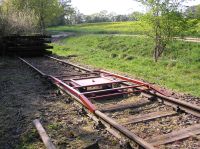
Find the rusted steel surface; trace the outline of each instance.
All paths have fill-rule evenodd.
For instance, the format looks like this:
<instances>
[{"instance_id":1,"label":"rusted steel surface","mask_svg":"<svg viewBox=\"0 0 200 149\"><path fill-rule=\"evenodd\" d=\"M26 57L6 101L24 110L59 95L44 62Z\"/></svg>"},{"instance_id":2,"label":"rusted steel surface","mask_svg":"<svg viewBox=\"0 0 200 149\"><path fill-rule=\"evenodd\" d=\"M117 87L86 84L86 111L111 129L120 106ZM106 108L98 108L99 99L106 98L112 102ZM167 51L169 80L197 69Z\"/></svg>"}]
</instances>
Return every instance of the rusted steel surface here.
<instances>
[{"instance_id":1,"label":"rusted steel surface","mask_svg":"<svg viewBox=\"0 0 200 149\"><path fill-rule=\"evenodd\" d=\"M98 72L101 72L110 76L114 76L114 77L129 81L130 82L137 84L139 84L147 87L151 89L155 92L157 92L161 94L162 95L167 96L165 93L160 90L157 89L151 85L147 83L134 79L133 79L119 75L109 72L102 70Z\"/></svg>"},{"instance_id":2,"label":"rusted steel surface","mask_svg":"<svg viewBox=\"0 0 200 149\"><path fill-rule=\"evenodd\" d=\"M90 99L88 99L84 96L79 93L78 91L66 84L60 80L52 76L49 76L50 79L56 84L58 84L62 86L71 93L78 97L88 109L92 112L93 112L97 109L96 108L89 100Z\"/></svg>"}]
</instances>

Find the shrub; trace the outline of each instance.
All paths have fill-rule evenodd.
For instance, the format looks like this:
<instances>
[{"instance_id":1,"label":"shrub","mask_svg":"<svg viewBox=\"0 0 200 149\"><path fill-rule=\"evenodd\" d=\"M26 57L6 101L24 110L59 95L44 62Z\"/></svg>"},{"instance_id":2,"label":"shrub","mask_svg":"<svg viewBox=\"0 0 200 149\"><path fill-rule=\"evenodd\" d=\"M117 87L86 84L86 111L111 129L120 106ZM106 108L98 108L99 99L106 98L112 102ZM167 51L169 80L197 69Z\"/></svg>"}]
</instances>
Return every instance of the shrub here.
<instances>
[{"instance_id":1,"label":"shrub","mask_svg":"<svg viewBox=\"0 0 200 149\"><path fill-rule=\"evenodd\" d=\"M6 11L3 11L1 8L0 15L0 34L1 36L13 34L26 34L39 33L39 31L37 27L38 25L38 21L39 19L32 10L26 9L19 11L12 8L11 8Z\"/></svg>"}]
</instances>

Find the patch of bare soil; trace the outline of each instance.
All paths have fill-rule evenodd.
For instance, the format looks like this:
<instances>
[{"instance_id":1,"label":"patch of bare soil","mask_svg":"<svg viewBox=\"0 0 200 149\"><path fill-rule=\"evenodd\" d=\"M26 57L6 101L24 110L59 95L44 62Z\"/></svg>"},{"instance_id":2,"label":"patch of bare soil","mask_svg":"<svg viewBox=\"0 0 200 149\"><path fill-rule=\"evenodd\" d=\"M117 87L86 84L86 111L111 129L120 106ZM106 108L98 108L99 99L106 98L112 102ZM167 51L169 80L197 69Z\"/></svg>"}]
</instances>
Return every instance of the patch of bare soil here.
<instances>
[{"instance_id":1,"label":"patch of bare soil","mask_svg":"<svg viewBox=\"0 0 200 149\"><path fill-rule=\"evenodd\" d=\"M58 90L45 80L40 78L37 74L33 72L26 66L16 59L11 58L2 59L0 56L0 148L4 149L23 148L45 148L39 136L32 123L33 119L39 118L41 122L57 148L84 148L97 142L98 142L100 148L120 148L118 141L104 131L100 131L93 129L94 122L85 117L81 116L77 109L73 104L73 102L65 102L69 99L65 95L61 95Z\"/></svg>"}]
</instances>

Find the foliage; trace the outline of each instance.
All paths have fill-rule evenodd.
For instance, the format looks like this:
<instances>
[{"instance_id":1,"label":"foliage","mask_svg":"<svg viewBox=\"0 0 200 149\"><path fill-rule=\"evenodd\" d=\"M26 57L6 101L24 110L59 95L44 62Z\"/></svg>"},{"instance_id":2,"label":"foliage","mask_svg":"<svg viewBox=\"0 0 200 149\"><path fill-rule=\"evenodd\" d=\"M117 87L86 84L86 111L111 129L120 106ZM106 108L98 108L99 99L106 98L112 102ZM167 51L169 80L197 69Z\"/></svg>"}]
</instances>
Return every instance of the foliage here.
<instances>
[{"instance_id":1,"label":"foliage","mask_svg":"<svg viewBox=\"0 0 200 149\"><path fill-rule=\"evenodd\" d=\"M39 17L39 25L42 31L43 33L45 28L45 27L53 22L61 13L63 9L60 4L58 0L26 0L26 2L25 2L22 0L12 0L16 8L21 11L25 9L25 8L29 8L29 9L34 11L37 16Z\"/></svg>"},{"instance_id":2,"label":"foliage","mask_svg":"<svg viewBox=\"0 0 200 149\"><path fill-rule=\"evenodd\" d=\"M146 6L149 10L144 20L145 21L151 26L152 30L149 31L152 31L147 34L154 39L154 41L155 47L153 48L155 61L159 60L158 59L163 53L166 48L167 44L176 36L179 35L180 32L184 30L186 21L182 15L178 10L181 2L183 1L181 0L137 0Z\"/></svg>"},{"instance_id":3,"label":"foliage","mask_svg":"<svg viewBox=\"0 0 200 149\"><path fill-rule=\"evenodd\" d=\"M195 5L197 6L192 6L186 9L185 14L187 18L194 19L200 19L200 5Z\"/></svg>"},{"instance_id":4,"label":"foliage","mask_svg":"<svg viewBox=\"0 0 200 149\"><path fill-rule=\"evenodd\" d=\"M74 12L72 17L71 18L71 23L66 23L69 24L75 24L86 23L90 23L107 22L120 22L131 21L140 20L140 19L143 14L143 13L138 12L134 12L130 14L124 15L122 15L114 13L109 13L105 10L98 12L100 13L96 13L89 15L85 15L79 12L79 10L74 9Z\"/></svg>"},{"instance_id":5,"label":"foliage","mask_svg":"<svg viewBox=\"0 0 200 149\"><path fill-rule=\"evenodd\" d=\"M17 9L16 8L11 1L3 1L5 2L1 5L0 18L0 23L1 37L2 35L15 34L25 34L30 33L37 32L38 19L37 15L35 15L34 11L31 10L27 8L20 11Z\"/></svg>"},{"instance_id":6,"label":"foliage","mask_svg":"<svg viewBox=\"0 0 200 149\"><path fill-rule=\"evenodd\" d=\"M57 25L62 24L62 23L65 18L67 11L70 6L71 5L67 5L72 1L68 0L25 0L27 1L21 0L6 0L2 3L3 11L6 13L10 12L14 14L16 13L20 15L18 16L21 16L20 20L23 19L21 20L25 19L21 17L25 16L23 17L27 18L25 17L27 16L21 14L25 14L23 13L26 12L28 13L26 15L37 16L35 18L37 18L39 22L37 24L42 32L44 33L45 32L45 28L50 25ZM29 12L31 13L29 15L28 11ZM27 21L30 22L31 22L31 20ZM34 19L32 16L33 20L34 22Z\"/></svg>"},{"instance_id":7,"label":"foliage","mask_svg":"<svg viewBox=\"0 0 200 149\"><path fill-rule=\"evenodd\" d=\"M159 84L163 86L183 92L192 94L200 97L199 89L200 91L200 63L199 52L200 44L198 43L192 43L180 41L174 41L168 45L163 57L161 57L159 63L154 63L151 57L153 45L153 40L144 36L133 36L129 37L125 36L99 35L81 35L83 36L73 37L64 40L59 43L55 43L53 51L56 54L64 56L77 55L77 57L73 57L71 60L81 64L91 65L98 68L108 69L112 71L123 72L133 76L139 76L147 81ZM167 50L172 49L174 50Z\"/></svg>"}]
</instances>

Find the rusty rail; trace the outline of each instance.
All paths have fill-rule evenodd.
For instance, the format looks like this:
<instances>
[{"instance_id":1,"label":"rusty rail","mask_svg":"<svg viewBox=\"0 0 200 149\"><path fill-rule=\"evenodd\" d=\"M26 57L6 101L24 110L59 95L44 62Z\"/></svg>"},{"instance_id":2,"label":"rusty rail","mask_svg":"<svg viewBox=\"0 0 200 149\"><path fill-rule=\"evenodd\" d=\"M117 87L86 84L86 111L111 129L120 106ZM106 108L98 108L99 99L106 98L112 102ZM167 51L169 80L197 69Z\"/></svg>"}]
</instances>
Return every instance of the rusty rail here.
<instances>
[{"instance_id":1,"label":"rusty rail","mask_svg":"<svg viewBox=\"0 0 200 149\"><path fill-rule=\"evenodd\" d=\"M65 61L52 57L47 57L51 59L78 69L80 71L85 72L91 74L99 74L99 77L105 78L107 76L115 78L114 80L107 83L99 83L87 85L83 85L77 84L81 82L76 82L76 80L82 80L90 78L91 82L95 82L95 80L91 80L97 78L88 77L77 79L62 80L60 76L57 77L45 74L40 70L25 60L21 58L19 59L23 62L36 71L42 76L46 78L63 90L65 92L70 95L80 103L94 115L102 121L111 127L107 129L113 128L122 134L126 137L138 144L140 147L148 149L153 149L154 146L136 135L123 126L104 114L91 103L90 99L95 99L99 97L110 97L116 94L127 94L136 92L140 92L149 97L153 96L157 97L161 100L168 104L172 105L190 113L196 116L200 117L200 107L171 97L166 96L163 92L149 84L138 80L133 79L119 75L102 70L98 71L93 71ZM81 92L79 89L84 89L88 87L108 85L111 86L116 82L121 83L121 87L105 89L101 89ZM127 86L122 82L128 82L133 84ZM86 95L91 95L96 93L96 96L89 97ZM126 89L134 89L130 91L123 91ZM78 75L68 75L69 77ZM73 83L70 85L70 81ZM72 86L74 82L75 86ZM78 87L75 85L79 85ZM118 79L118 81L115 80Z\"/></svg>"}]
</instances>

